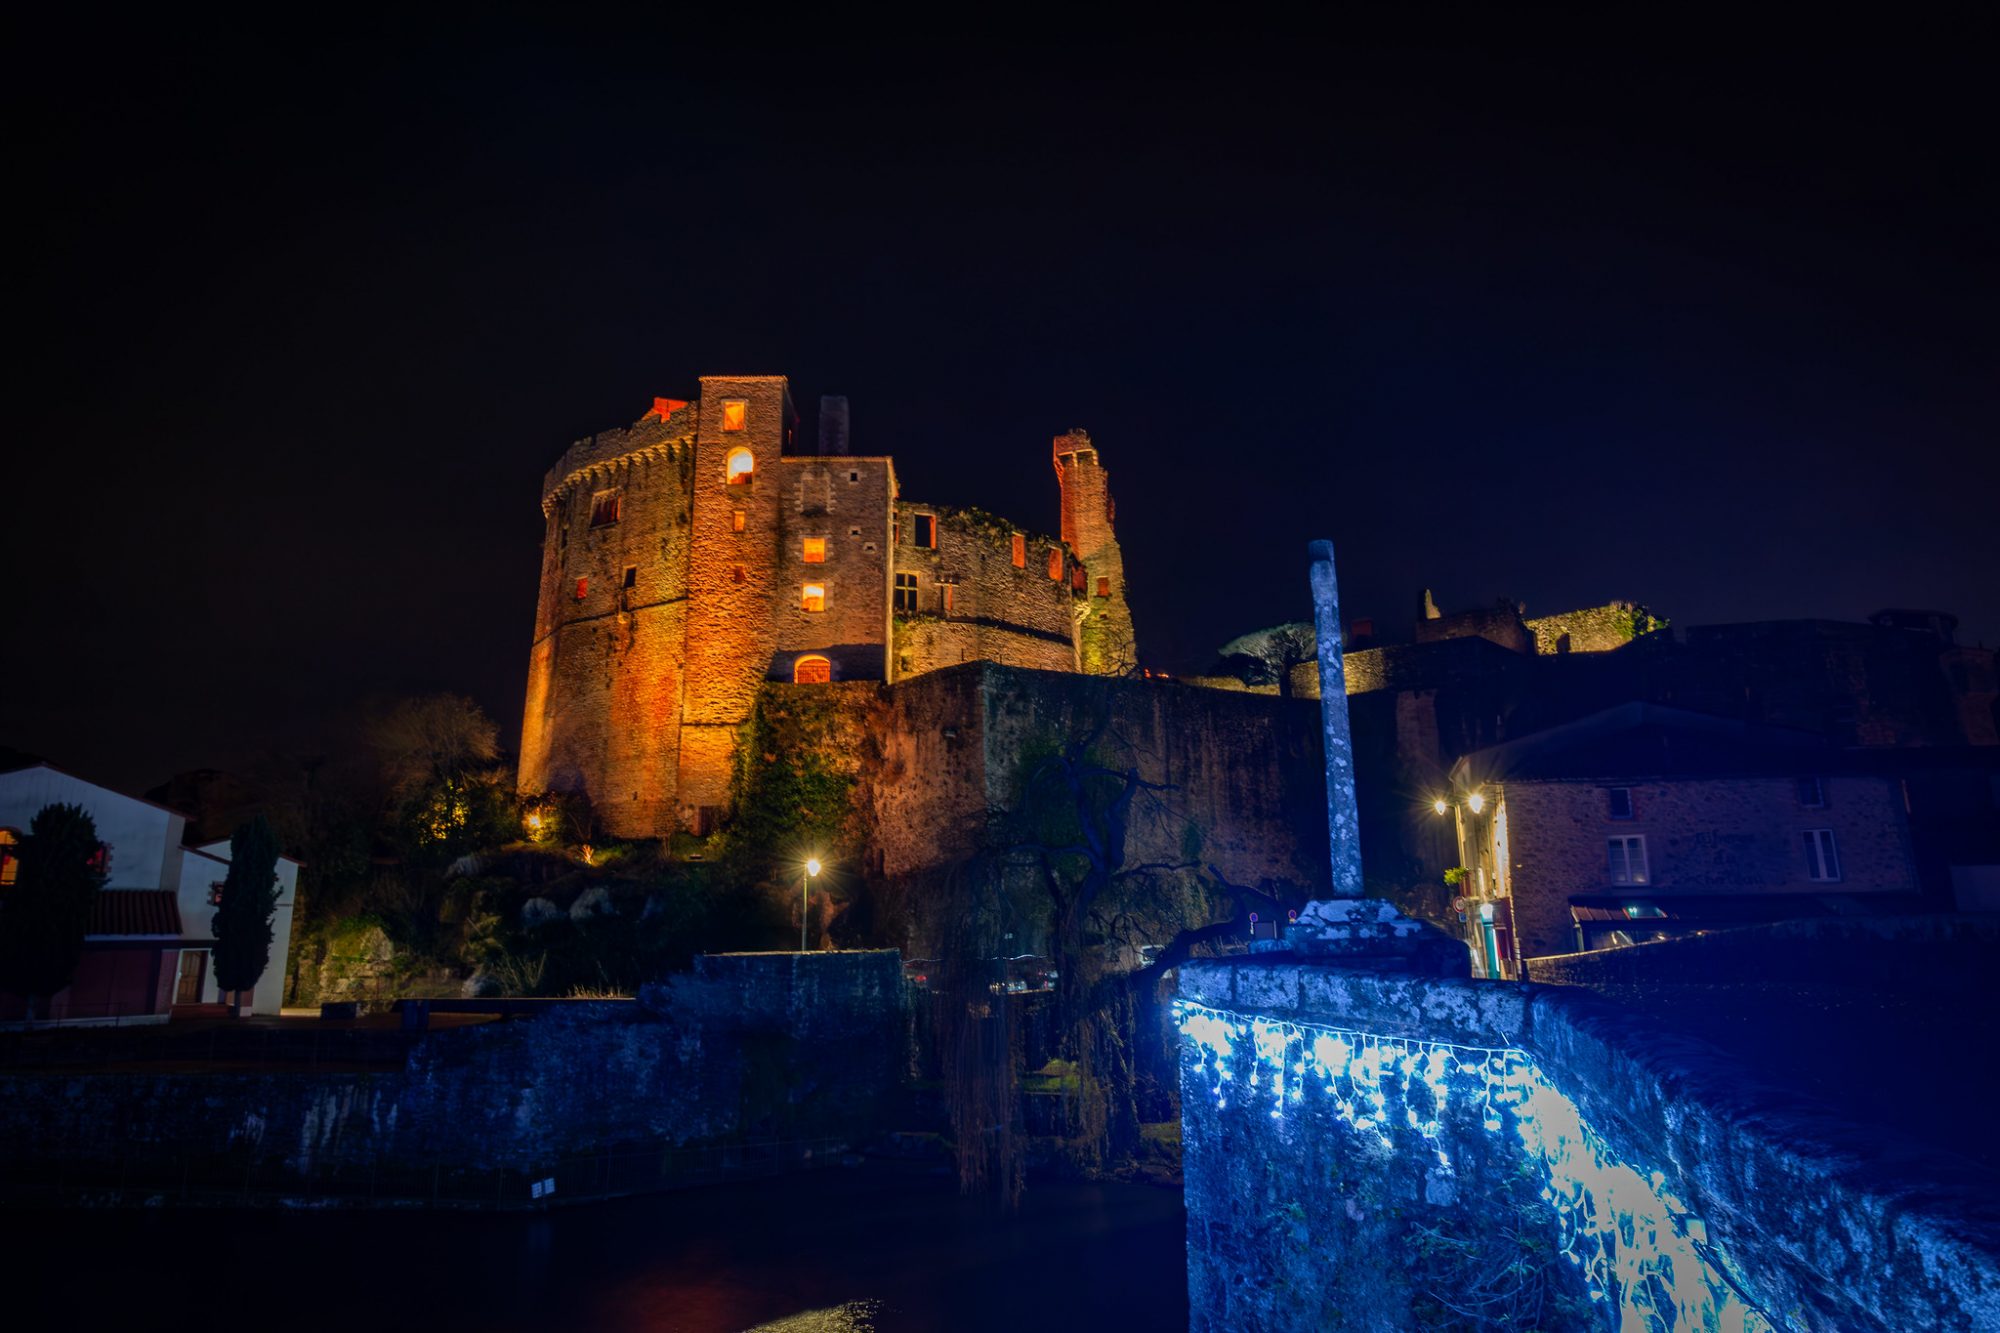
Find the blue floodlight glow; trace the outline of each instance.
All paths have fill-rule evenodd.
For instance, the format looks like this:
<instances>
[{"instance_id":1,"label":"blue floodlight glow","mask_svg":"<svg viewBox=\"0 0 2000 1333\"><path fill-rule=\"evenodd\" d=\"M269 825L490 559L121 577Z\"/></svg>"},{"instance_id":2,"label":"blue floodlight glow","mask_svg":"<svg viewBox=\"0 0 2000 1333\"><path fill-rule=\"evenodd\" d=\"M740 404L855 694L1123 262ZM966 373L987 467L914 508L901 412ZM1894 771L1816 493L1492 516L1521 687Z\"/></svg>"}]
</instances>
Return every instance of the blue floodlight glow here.
<instances>
[{"instance_id":1,"label":"blue floodlight glow","mask_svg":"<svg viewBox=\"0 0 2000 1333\"><path fill-rule=\"evenodd\" d=\"M1241 1085L1246 1110L1261 1109L1278 1120L1308 1095L1322 1099L1349 1129L1393 1151L1392 1125L1412 1129L1436 1157L1436 1170L1449 1174L1454 1164L1442 1136L1442 1120L1448 1105L1475 1108L1487 1133L1513 1132L1523 1153L1543 1172L1542 1197L1555 1215L1560 1252L1579 1267L1593 1300L1616 1304L1619 1330L1701 1330L1705 1333L1770 1333L1775 1326L1744 1298L1735 1268L1710 1241L1704 1222L1670 1191L1662 1172L1645 1173L1619 1158L1583 1120L1576 1105L1553 1086L1524 1051L1397 1038L1262 1017L1245 1018L1180 1000L1174 1012L1190 1050L1190 1095L1205 1080L1219 1110L1229 1106L1229 1092Z\"/></svg>"}]
</instances>

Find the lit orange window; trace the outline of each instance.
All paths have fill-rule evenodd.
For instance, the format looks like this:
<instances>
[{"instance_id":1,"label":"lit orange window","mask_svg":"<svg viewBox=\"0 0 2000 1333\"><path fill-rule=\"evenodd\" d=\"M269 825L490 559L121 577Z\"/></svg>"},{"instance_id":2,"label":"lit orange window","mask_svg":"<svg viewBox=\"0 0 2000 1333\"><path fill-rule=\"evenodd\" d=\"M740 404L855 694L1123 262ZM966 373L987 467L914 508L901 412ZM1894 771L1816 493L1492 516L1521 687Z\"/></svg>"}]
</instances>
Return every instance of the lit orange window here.
<instances>
[{"instance_id":1,"label":"lit orange window","mask_svg":"<svg viewBox=\"0 0 2000 1333\"><path fill-rule=\"evenodd\" d=\"M727 400L722 405L722 430L726 432L739 432L745 429L747 413L747 403L743 400Z\"/></svg>"},{"instance_id":2,"label":"lit orange window","mask_svg":"<svg viewBox=\"0 0 2000 1333\"><path fill-rule=\"evenodd\" d=\"M748 484L753 479L755 466L753 453L746 448L738 447L729 451L726 458L726 478L729 485Z\"/></svg>"},{"instance_id":3,"label":"lit orange window","mask_svg":"<svg viewBox=\"0 0 2000 1333\"><path fill-rule=\"evenodd\" d=\"M19 836L15 829L0 828L0 888L12 887L18 879L19 864L16 851L19 841Z\"/></svg>"},{"instance_id":4,"label":"lit orange window","mask_svg":"<svg viewBox=\"0 0 2000 1333\"><path fill-rule=\"evenodd\" d=\"M588 581L587 577L577 579L575 586L574 596L576 600L583 600L587 597Z\"/></svg>"},{"instance_id":5,"label":"lit orange window","mask_svg":"<svg viewBox=\"0 0 2000 1333\"><path fill-rule=\"evenodd\" d=\"M1096 582L1096 597L1108 597L1110 593L1110 581L1108 577L1100 576Z\"/></svg>"},{"instance_id":6,"label":"lit orange window","mask_svg":"<svg viewBox=\"0 0 2000 1333\"><path fill-rule=\"evenodd\" d=\"M1025 565L1025 535L1020 533L1013 533L1011 541L1011 557L1013 566L1022 569Z\"/></svg>"},{"instance_id":7,"label":"lit orange window","mask_svg":"<svg viewBox=\"0 0 2000 1333\"><path fill-rule=\"evenodd\" d=\"M733 531L741 532L745 530L746 522L746 515L740 510L732 513L731 526Z\"/></svg>"},{"instance_id":8,"label":"lit orange window","mask_svg":"<svg viewBox=\"0 0 2000 1333\"><path fill-rule=\"evenodd\" d=\"M807 563L825 563L826 543L824 537L805 537L803 541L802 560Z\"/></svg>"},{"instance_id":9,"label":"lit orange window","mask_svg":"<svg viewBox=\"0 0 2000 1333\"><path fill-rule=\"evenodd\" d=\"M825 608L825 590L823 584L809 583L804 585L802 597L802 608L809 612L822 612Z\"/></svg>"},{"instance_id":10,"label":"lit orange window","mask_svg":"<svg viewBox=\"0 0 2000 1333\"><path fill-rule=\"evenodd\" d=\"M955 597L955 585L950 583L942 583L940 587L940 613L948 617L953 613Z\"/></svg>"},{"instance_id":11,"label":"lit orange window","mask_svg":"<svg viewBox=\"0 0 2000 1333\"><path fill-rule=\"evenodd\" d=\"M1063 575L1063 554L1058 548L1050 548L1048 556L1048 576L1053 580L1061 581Z\"/></svg>"},{"instance_id":12,"label":"lit orange window","mask_svg":"<svg viewBox=\"0 0 2000 1333\"><path fill-rule=\"evenodd\" d=\"M621 514L622 500L622 492L614 490L595 493L593 500L592 513L590 523L591 528L607 526L618 522Z\"/></svg>"},{"instance_id":13,"label":"lit orange window","mask_svg":"<svg viewBox=\"0 0 2000 1333\"><path fill-rule=\"evenodd\" d=\"M810 683L830 683L830 662L827 658L818 656L807 656L796 660L794 668L794 682L803 684Z\"/></svg>"}]
</instances>

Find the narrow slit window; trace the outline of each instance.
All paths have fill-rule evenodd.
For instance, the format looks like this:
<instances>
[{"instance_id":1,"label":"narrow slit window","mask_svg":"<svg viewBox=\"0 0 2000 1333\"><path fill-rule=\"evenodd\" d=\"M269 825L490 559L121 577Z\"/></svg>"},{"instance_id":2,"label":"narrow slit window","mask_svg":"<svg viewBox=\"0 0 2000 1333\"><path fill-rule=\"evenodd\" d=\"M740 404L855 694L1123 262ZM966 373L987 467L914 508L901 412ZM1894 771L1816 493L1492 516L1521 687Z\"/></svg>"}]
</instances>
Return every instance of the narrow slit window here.
<instances>
[{"instance_id":1,"label":"narrow slit window","mask_svg":"<svg viewBox=\"0 0 2000 1333\"><path fill-rule=\"evenodd\" d=\"M955 600L955 584L948 582L939 583L939 604L940 614L948 617L953 613Z\"/></svg>"},{"instance_id":2,"label":"narrow slit window","mask_svg":"<svg viewBox=\"0 0 2000 1333\"><path fill-rule=\"evenodd\" d=\"M611 490L596 493L593 498L590 526L594 528L608 526L618 522L621 514L622 502L622 491Z\"/></svg>"},{"instance_id":3,"label":"narrow slit window","mask_svg":"<svg viewBox=\"0 0 2000 1333\"><path fill-rule=\"evenodd\" d=\"M732 512L731 521L732 531L741 532L746 529L746 515L742 510Z\"/></svg>"},{"instance_id":4,"label":"narrow slit window","mask_svg":"<svg viewBox=\"0 0 2000 1333\"><path fill-rule=\"evenodd\" d=\"M1842 877L1833 831L1829 829L1804 830L1803 836L1810 880L1817 882L1838 882Z\"/></svg>"},{"instance_id":5,"label":"narrow slit window","mask_svg":"<svg viewBox=\"0 0 2000 1333\"><path fill-rule=\"evenodd\" d=\"M1011 535L1011 563L1016 568L1025 568L1025 535L1017 532Z\"/></svg>"},{"instance_id":6,"label":"narrow slit window","mask_svg":"<svg viewBox=\"0 0 2000 1333\"><path fill-rule=\"evenodd\" d=\"M816 583L808 583L803 586L802 595L802 608L808 612L824 612L826 596L824 585Z\"/></svg>"},{"instance_id":7,"label":"narrow slit window","mask_svg":"<svg viewBox=\"0 0 2000 1333\"><path fill-rule=\"evenodd\" d=\"M732 570L732 582L739 584L747 583L747 566L737 563Z\"/></svg>"},{"instance_id":8,"label":"narrow slit window","mask_svg":"<svg viewBox=\"0 0 2000 1333\"><path fill-rule=\"evenodd\" d=\"M580 601L586 598L588 590L588 577L581 577L576 580L574 594L574 599Z\"/></svg>"},{"instance_id":9,"label":"narrow slit window","mask_svg":"<svg viewBox=\"0 0 2000 1333\"><path fill-rule=\"evenodd\" d=\"M1048 553L1048 575L1050 579L1060 581L1063 577L1063 555L1060 549L1051 547Z\"/></svg>"},{"instance_id":10,"label":"narrow slit window","mask_svg":"<svg viewBox=\"0 0 2000 1333\"><path fill-rule=\"evenodd\" d=\"M824 563L826 558L826 540L822 537L805 537L802 541L802 560L806 563Z\"/></svg>"}]
</instances>

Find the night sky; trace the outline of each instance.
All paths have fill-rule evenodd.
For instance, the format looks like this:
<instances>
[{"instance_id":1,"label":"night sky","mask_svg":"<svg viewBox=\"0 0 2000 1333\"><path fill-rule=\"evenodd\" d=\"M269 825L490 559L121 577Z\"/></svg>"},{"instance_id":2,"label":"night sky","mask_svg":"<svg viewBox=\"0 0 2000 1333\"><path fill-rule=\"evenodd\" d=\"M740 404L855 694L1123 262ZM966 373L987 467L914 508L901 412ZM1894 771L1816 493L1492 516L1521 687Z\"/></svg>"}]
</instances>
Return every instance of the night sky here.
<instances>
[{"instance_id":1,"label":"night sky","mask_svg":"<svg viewBox=\"0 0 2000 1333\"><path fill-rule=\"evenodd\" d=\"M1339 547L1346 612L1404 632L1425 585L1450 609L1513 596L1537 614L1626 596L1684 624L1811 615L1855 620L1886 604L1956 610L1966 640L2000 641L2000 417L1991 49L1938 32L1931 50L1874 38L1841 50L1667 44L1366 46L1302 37L1143 50L1048 34L1032 48L980 40L923 49L817 43L806 30L540 32L531 27L289 34L187 24L173 31L17 34L10 91L18 388L5 488L6 642L0 741L130 789L280 745L311 745L360 698L450 687L477 697L513 743L532 628L543 473L573 438L634 421L656 395L693 398L700 373L787 373L809 430L821 392L851 397L856 451L894 454L905 495L1056 525L1050 437L1084 425L1111 471L1142 656L1171 672L1198 670L1234 633L1309 614L1303 544L1330 535Z\"/></svg>"}]
</instances>

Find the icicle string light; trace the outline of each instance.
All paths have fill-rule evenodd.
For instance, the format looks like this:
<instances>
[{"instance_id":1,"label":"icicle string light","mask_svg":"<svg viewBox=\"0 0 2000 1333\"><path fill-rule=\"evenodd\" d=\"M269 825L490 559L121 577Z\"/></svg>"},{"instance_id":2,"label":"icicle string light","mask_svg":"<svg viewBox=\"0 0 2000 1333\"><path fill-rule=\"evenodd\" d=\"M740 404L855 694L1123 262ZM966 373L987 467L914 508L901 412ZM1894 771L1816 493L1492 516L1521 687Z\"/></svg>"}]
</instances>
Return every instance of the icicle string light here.
<instances>
[{"instance_id":1,"label":"icicle string light","mask_svg":"<svg viewBox=\"0 0 2000 1333\"><path fill-rule=\"evenodd\" d=\"M1487 1133L1513 1132L1523 1152L1543 1173L1542 1197L1556 1217L1560 1251L1580 1269L1593 1299L1617 1308L1616 1328L1663 1333L1771 1333L1775 1326L1744 1298L1734 1268L1710 1242L1705 1225L1668 1188L1663 1172L1643 1173L1617 1157L1523 1051L1398 1038L1263 1017L1246 1018L1183 1001L1175 1003L1177 1023L1191 1050L1190 1088L1205 1080L1219 1110L1240 1087L1244 1108L1281 1120L1309 1095L1322 1099L1350 1130L1394 1151L1398 1126L1413 1132L1436 1161L1433 1169L1450 1175L1454 1165L1442 1129L1448 1107L1475 1109Z\"/></svg>"}]
</instances>

